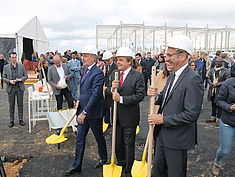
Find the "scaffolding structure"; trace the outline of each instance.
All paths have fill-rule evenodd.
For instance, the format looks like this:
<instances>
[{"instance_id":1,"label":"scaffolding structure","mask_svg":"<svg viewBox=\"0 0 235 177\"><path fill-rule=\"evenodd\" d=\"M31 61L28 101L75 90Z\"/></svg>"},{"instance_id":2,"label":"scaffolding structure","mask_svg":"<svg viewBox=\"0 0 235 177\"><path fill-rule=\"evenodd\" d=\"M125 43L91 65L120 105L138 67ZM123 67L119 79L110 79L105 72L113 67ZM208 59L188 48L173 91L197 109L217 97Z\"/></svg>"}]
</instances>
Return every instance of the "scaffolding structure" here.
<instances>
[{"instance_id":1,"label":"scaffolding structure","mask_svg":"<svg viewBox=\"0 0 235 177\"><path fill-rule=\"evenodd\" d=\"M215 53L215 51L219 50L227 52L235 51L235 28L226 27L222 28L211 28L207 25L206 27L189 27L187 24L183 27L174 27L165 25L161 26L146 26L144 23L140 24L123 24L121 20L120 25L96 25L96 46L97 50L104 49L116 50L122 46L128 46L135 52L149 51L153 53L158 53L161 49L165 49L168 41L173 35L180 34L184 34L190 37L193 42L193 51L204 51L210 53Z\"/></svg>"}]
</instances>

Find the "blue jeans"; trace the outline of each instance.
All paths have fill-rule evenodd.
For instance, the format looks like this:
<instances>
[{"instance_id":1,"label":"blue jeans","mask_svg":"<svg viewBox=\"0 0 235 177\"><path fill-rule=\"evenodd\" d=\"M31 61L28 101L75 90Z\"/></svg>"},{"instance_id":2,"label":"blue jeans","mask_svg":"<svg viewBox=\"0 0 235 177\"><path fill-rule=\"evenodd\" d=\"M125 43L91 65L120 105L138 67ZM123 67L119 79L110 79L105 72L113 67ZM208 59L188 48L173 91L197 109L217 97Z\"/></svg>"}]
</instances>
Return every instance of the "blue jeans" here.
<instances>
[{"instance_id":1,"label":"blue jeans","mask_svg":"<svg viewBox=\"0 0 235 177\"><path fill-rule=\"evenodd\" d=\"M233 143L235 139L235 127L229 126L224 124L222 120L220 122L220 148L217 150L215 162L217 165L221 165L223 159L228 155L229 155L232 149Z\"/></svg>"},{"instance_id":2,"label":"blue jeans","mask_svg":"<svg viewBox=\"0 0 235 177\"><path fill-rule=\"evenodd\" d=\"M78 99L78 92L77 94L78 86L79 82L78 81L80 80L75 77L71 77L70 79L71 85L71 91L72 97L74 101Z\"/></svg>"}]
</instances>

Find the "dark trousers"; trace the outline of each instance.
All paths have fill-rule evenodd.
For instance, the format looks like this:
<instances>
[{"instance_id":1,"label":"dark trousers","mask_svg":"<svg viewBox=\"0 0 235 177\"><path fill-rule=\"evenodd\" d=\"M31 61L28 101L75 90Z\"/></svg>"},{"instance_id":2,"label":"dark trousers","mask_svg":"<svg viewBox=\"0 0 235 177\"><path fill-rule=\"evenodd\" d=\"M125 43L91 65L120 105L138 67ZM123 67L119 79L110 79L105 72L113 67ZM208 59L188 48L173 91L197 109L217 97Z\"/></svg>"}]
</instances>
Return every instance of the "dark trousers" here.
<instances>
[{"instance_id":1,"label":"dark trousers","mask_svg":"<svg viewBox=\"0 0 235 177\"><path fill-rule=\"evenodd\" d=\"M113 120L112 122L113 114L113 108L108 106L109 105L105 105L105 116L104 121L105 123L109 123L110 124L111 123L112 125Z\"/></svg>"},{"instance_id":2,"label":"dark trousers","mask_svg":"<svg viewBox=\"0 0 235 177\"><path fill-rule=\"evenodd\" d=\"M215 100L215 96L213 96L211 97L212 111L212 115L211 113L212 116L218 118L219 120L222 114L222 109L216 105Z\"/></svg>"},{"instance_id":3,"label":"dark trousers","mask_svg":"<svg viewBox=\"0 0 235 177\"><path fill-rule=\"evenodd\" d=\"M62 105L63 103L63 96L65 97L68 104L68 108L73 108L73 101L71 93L68 89L69 88L64 88L66 89L61 89L61 90L59 95L55 95L57 103L57 110L63 109Z\"/></svg>"},{"instance_id":4,"label":"dark trousers","mask_svg":"<svg viewBox=\"0 0 235 177\"><path fill-rule=\"evenodd\" d=\"M156 152L154 158L152 173L152 177L186 177L187 175L187 150L185 149L172 149L165 147L160 133L158 137L157 138L156 148L155 150Z\"/></svg>"},{"instance_id":5,"label":"dark trousers","mask_svg":"<svg viewBox=\"0 0 235 177\"><path fill-rule=\"evenodd\" d=\"M18 115L19 119L19 120L23 120L23 98L24 92L20 89L18 85L14 85L16 86L13 86L11 92L9 93L8 94L9 111L9 113L10 121L14 121L15 104L15 99L17 98Z\"/></svg>"},{"instance_id":6,"label":"dark trousers","mask_svg":"<svg viewBox=\"0 0 235 177\"><path fill-rule=\"evenodd\" d=\"M132 166L134 162L135 152L135 144L136 128L124 128L118 123L117 122L117 127L116 134L117 132L116 139L116 155L118 163L118 165L120 165L124 167L126 173L130 173L131 171Z\"/></svg>"},{"instance_id":7,"label":"dark trousers","mask_svg":"<svg viewBox=\"0 0 235 177\"><path fill-rule=\"evenodd\" d=\"M81 170L85 147L86 137L90 127L95 137L96 141L98 145L98 152L100 159L107 161L107 151L105 137L104 139L102 128L103 119L101 118L98 119L86 119L84 120L84 124L79 124L78 122L77 131L77 135L75 160L73 166L73 167Z\"/></svg>"}]
</instances>

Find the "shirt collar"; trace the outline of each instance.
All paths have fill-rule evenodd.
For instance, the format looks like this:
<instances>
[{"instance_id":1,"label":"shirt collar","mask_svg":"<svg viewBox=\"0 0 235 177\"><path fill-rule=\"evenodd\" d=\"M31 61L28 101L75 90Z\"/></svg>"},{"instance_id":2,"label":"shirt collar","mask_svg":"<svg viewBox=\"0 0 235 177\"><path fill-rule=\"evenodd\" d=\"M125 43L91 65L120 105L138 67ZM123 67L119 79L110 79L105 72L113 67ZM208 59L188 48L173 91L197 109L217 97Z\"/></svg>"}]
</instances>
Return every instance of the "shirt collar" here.
<instances>
[{"instance_id":1,"label":"shirt collar","mask_svg":"<svg viewBox=\"0 0 235 177\"><path fill-rule=\"evenodd\" d=\"M181 76L180 75L188 65L189 64L185 64L185 65L180 68L180 69L175 72L175 76L177 77Z\"/></svg>"},{"instance_id":2,"label":"shirt collar","mask_svg":"<svg viewBox=\"0 0 235 177\"><path fill-rule=\"evenodd\" d=\"M124 72L124 75L126 75L130 72L131 68L130 66L129 68L122 72Z\"/></svg>"},{"instance_id":3,"label":"shirt collar","mask_svg":"<svg viewBox=\"0 0 235 177\"><path fill-rule=\"evenodd\" d=\"M94 63L88 67L88 71L89 70L97 63Z\"/></svg>"},{"instance_id":4,"label":"shirt collar","mask_svg":"<svg viewBox=\"0 0 235 177\"><path fill-rule=\"evenodd\" d=\"M55 65L56 67L56 68L60 69L58 68L62 68L62 63L60 63L60 67L59 67Z\"/></svg>"}]
</instances>

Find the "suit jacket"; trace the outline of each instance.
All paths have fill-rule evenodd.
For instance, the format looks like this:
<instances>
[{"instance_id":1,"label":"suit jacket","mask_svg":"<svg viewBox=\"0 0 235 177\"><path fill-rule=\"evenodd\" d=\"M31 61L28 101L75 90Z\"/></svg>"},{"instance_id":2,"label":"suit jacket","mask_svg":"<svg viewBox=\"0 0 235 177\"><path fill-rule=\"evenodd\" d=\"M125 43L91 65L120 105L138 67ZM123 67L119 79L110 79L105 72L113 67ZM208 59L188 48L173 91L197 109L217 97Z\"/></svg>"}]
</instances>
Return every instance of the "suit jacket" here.
<instances>
[{"instance_id":1,"label":"suit jacket","mask_svg":"<svg viewBox=\"0 0 235 177\"><path fill-rule=\"evenodd\" d=\"M6 91L8 93L10 93L12 89L13 85L11 83L10 85L10 80L12 80L12 75L11 64L8 64L4 66L3 71L3 81L7 84ZM27 80L28 77L25 69L23 65L19 63L17 63L18 67L18 78L22 80L23 81L19 82L19 86L22 92L23 90L24 92L25 88L24 84L25 80Z\"/></svg>"},{"instance_id":2,"label":"suit jacket","mask_svg":"<svg viewBox=\"0 0 235 177\"><path fill-rule=\"evenodd\" d=\"M102 118L104 115L104 107L103 90L104 78L103 71L96 66L98 65L94 65L85 76L81 79L80 84L80 90L79 105L77 113L78 116L82 111L84 111L88 114L85 119L95 119Z\"/></svg>"},{"instance_id":3,"label":"suit jacket","mask_svg":"<svg viewBox=\"0 0 235 177\"><path fill-rule=\"evenodd\" d=\"M60 79L60 78L55 65L51 65L53 66L49 67L48 72L48 83L52 86L53 90L53 92L55 95L59 95L60 93L60 89L57 89L56 86ZM72 75L69 68L68 64L64 63L61 63L64 70L64 74L70 78ZM66 83L68 87L69 90L71 90L71 86L70 81L69 79L66 79Z\"/></svg>"},{"instance_id":4,"label":"suit jacket","mask_svg":"<svg viewBox=\"0 0 235 177\"><path fill-rule=\"evenodd\" d=\"M203 86L202 81L200 76L196 73L188 66L187 66L181 74L178 79L171 91L167 97L163 105L162 105L165 94L169 83L171 79L172 75L169 78L166 85L163 90L158 96L157 100L155 104L161 105L161 109L164 116L164 124L156 127L161 130L164 145L168 148L177 149L186 149L193 148L197 142L197 121L199 117L203 100ZM159 130L158 129L157 134Z\"/></svg>"},{"instance_id":5,"label":"suit jacket","mask_svg":"<svg viewBox=\"0 0 235 177\"><path fill-rule=\"evenodd\" d=\"M139 102L140 102L144 99L145 95L145 84L143 74L139 72L132 69L131 69L124 81L122 87L117 88L119 93L123 98L123 104L118 103L117 106L117 122L123 127L128 128L132 128L136 127L139 123L140 117L140 113ZM114 70L112 74L108 89L109 94L111 94L111 90L112 82L115 78L115 73L116 71L121 72L117 70Z\"/></svg>"}]
</instances>

